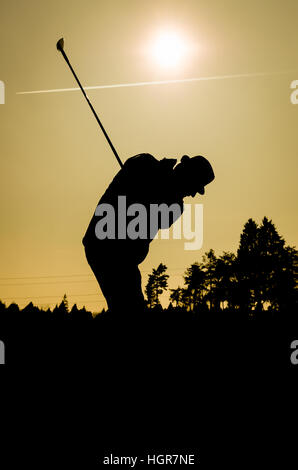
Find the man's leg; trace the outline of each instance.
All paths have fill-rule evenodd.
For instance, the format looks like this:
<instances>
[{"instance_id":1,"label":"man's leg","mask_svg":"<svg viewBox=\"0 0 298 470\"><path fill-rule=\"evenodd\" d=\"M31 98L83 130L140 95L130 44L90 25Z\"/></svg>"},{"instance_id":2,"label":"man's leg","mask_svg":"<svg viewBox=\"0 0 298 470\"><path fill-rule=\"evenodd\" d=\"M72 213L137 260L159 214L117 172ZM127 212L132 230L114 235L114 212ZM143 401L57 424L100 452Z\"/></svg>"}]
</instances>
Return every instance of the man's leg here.
<instances>
[{"instance_id":1,"label":"man's leg","mask_svg":"<svg viewBox=\"0 0 298 470\"><path fill-rule=\"evenodd\" d=\"M140 271L137 265L133 265L125 264L118 274L119 278L119 290L120 296L118 299L123 299L126 312L130 314L136 314L140 313L144 310L145 306L145 302L142 290L142 280ZM120 308L120 305L116 306Z\"/></svg>"},{"instance_id":2,"label":"man's leg","mask_svg":"<svg viewBox=\"0 0 298 470\"><path fill-rule=\"evenodd\" d=\"M127 260L123 261L113 259L108 263L103 262L99 256L95 256L86 248L86 254L87 260L97 280L106 299L110 311L119 314L135 314L143 311L145 307L145 303L141 285L141 275L137 265L128 262Z\"/></svg>"}]
</instances>

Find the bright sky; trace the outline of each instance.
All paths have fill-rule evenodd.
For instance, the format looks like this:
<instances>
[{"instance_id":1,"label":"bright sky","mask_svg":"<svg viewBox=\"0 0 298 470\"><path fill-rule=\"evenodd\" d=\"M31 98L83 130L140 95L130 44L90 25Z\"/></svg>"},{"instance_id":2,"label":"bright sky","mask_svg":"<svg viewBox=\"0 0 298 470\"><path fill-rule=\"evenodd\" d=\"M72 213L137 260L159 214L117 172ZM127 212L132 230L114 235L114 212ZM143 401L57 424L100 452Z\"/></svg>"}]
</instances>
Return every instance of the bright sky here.
<instances>
[{"instance_id":1,"label":"bright sky","mask_svg":"<svg viewBox=\"0 0 298 470\"><path fill-rule=\"evenodd\" d=\"M148 257L141 266L144 286L149 272L161 262L167 265L171 288L181 285L183 271L212 247L218 253L236 250L243 225L250 216L259 223L264 215L271 218L288 244L297 245L297 234L298 106L291 103L291 82L298 79L297 49L298 39L298 4L296 0L286 0L282 2L229 0L177 1L114 0L109 2L85 0L12 1L1 4L0 27L0 79L5 85L5 104L0 105L1 197L0 298L8 304L13 300L23 306L33 299L34 304L53 307L66 292L70 302L98 312L106 304L86 260L81 241L98 200L118 170L118 165L80 92L69 92L17 95L21 91L73 88L77 85L56 47L57 40L63 35L67 54L83 85L98 86L152 82L173 82L147 86L115 87L89 90L88 94L123 161L139 152L148 152L159 158L203 154L214 165L216 180L206 189L206 196L194 200L204 204L204 244L201 251L184 251L184 241L158 240L153 242ZM194 78L231 76L235 78L188 81ZM175 44L175 49L168 51L168 44Z\"/></svg>"}]
</instances>

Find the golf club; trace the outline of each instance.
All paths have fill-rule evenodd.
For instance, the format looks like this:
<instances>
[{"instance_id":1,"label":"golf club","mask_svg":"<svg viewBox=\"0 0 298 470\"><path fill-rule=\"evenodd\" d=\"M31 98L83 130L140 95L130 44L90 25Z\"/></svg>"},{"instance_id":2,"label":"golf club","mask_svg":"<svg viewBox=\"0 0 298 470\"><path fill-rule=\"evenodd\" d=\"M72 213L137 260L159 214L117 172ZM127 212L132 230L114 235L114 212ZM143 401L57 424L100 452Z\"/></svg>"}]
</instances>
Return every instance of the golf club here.
<instances>
[{"instance_id":1,"label":"golf club","mask_svg":"<svg viewBox=\"0 0 298 470\"><path fill-rule=\"evenodd\" d=\"M61 52L71 71L82 92L88 103L97 121L107 140L119 164L122 169L123 165L123 164L118 155L111 141L100 120L94 109L85 92L73 68L70 63L68 58L64 50L64 39L62 38L56 43L57 50Z\"/></svg>"}]
</instances>

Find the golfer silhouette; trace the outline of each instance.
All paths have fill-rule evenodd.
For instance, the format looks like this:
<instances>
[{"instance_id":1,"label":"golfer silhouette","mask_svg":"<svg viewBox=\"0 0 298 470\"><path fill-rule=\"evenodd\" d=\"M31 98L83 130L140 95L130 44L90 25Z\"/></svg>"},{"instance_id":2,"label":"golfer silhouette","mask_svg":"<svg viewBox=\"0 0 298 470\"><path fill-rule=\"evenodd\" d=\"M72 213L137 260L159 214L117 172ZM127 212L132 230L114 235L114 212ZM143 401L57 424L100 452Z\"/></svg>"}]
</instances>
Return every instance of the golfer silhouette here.
<instances>
[{"instance_id":1,"label":"golfer silhouette","mask_svg":"<svg viewBox=\"0 0 298 470\"><path fill-rule=\"evenodd\" d=\"M134 315L145 309L145 303L141 283L141 275L138 266L146 257L149 251L149 245L160 228L169 228L183 212L183 198L187 196L195 197L196 193L204 195L204 187L214 179L214 173L212 167L206 158L199 156L191 157L184 155L178 165L176 159L166 159L158 160L150 154L143 153L128 159L124 164L100 199L83 239L87 260L107 301L109 312L116 314L126 311ZM153 204L157 205L164 204L169 207L175 204L176 211L169 211L169 216L165 227L160 217L153 228L150 219L150 208ZM129 227L141 205L146 218L138 218L139 225L143 222L138 235L135 222L133 231Z\"/></svg>"}]
</instances>

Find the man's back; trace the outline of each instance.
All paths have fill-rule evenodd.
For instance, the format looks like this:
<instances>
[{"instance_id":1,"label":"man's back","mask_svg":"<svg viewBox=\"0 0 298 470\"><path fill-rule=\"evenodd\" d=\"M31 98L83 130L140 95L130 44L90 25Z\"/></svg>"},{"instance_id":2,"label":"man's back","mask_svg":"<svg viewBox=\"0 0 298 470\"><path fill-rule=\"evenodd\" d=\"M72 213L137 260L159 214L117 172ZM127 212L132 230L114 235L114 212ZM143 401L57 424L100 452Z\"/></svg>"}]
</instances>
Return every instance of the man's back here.
<instances>
[{"instance_id":1,"label":"man's back","mask_svg":"<svg viewBox=\"0 0 298 470\"><path fill-rule=\"evenodd\" d=\"M103 216L93 215L83 240L84 247L100 251L104 257L109 256L116 257L129 256L136 260L138 264L145 258L148 252L150 243L154 235L150 237L150 204L160 204L165 203L169 205L174 203L178 203L183 211L183 202L176 200L171 183L171 177L176 160L174 159L164 159L160 161L156 159L150 154L139 154L127 160L122 168L117 174L101 198L97 205L108 204L114 208L115 212L115 239L109 239L99 240L96 235L95 229L96 225ZM146 209L147 217L147 235L146 239L131 239L127 236L125 238L118 237L120 220L126 224L125 231L133 216L125 214L119 214L119 196L125 197L125 205L126 209L133 204L140 204ZM121 227L122 234L125 227Z\"/></svg>"}]
</instances>

